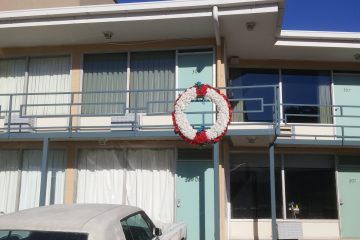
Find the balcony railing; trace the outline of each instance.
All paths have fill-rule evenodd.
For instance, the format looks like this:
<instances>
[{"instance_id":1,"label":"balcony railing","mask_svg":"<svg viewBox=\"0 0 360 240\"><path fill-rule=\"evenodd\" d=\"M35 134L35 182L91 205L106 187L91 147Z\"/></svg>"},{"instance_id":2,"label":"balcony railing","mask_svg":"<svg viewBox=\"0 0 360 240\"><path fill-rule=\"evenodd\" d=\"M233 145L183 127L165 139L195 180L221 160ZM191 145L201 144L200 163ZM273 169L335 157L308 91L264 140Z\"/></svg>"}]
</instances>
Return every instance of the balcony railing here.
<instances>
[{"instance_id":1,"label":"balcony railing","mask_svg":"<svg viewBox=\"0 0 360 240\"><path fill-rule=\"evenodd\" d=\"M71 92L12 94L0 94L0 136L14 136L19 133L27 134L46 133L55 133L114 132L129 131L133 132L152 131L172 131L173 127L171 115L175 99L185 89L158 89L156 90L107 91L81 92ZM347 140L360 140L360 106L346 105L288 104L281 104L279 98L279 87L275 85L265 85L261 86L241 87L232 87L220 88L228 97L233 109L233 119L230 126L231 130L235 129L239 133L245 129L251 136L251 131L270 130L271 134L284 139ZM206 101L197 101L192 104L187 113L189 119L194 128L205 127L210 127L216 119L216 113L214 105ZM266 97L256 93L263 93L266 89ZM252 90L253 94L246 94Z\"/></svg>"}]
</instances>

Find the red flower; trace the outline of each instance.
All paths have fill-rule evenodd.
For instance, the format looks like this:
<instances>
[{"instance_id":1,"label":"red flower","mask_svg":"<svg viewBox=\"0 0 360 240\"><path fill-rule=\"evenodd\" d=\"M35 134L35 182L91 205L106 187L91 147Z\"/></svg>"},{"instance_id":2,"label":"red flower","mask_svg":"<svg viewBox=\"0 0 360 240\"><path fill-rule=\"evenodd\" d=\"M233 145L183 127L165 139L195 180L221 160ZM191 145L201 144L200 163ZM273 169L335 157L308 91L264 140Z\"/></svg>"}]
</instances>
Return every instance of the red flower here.
<instances>
[{"instance_id":1,"label":"red flower","mask_svg":"<svg viewBox=\"0 0 360 240\"><path fill-rule=\"evenodd\" d=\"M208 87L209 87L209 86L205 84L200 86L199 85L196 89L197 95L197 97L204 97L206 95Z\"/></svg>"},{"instance_id":2,"label":"red flower","mask_svg":"<svg viewBox=\"0 0 360 240\"><path fill-rule=\"evenodd\" d=\"M196 132L196 136L193 140L194 143L197 144L202 145L210 142L210 141L207 137L205 130L203 130L201 131L197 133Z\"/></svg>"}]
</instances>

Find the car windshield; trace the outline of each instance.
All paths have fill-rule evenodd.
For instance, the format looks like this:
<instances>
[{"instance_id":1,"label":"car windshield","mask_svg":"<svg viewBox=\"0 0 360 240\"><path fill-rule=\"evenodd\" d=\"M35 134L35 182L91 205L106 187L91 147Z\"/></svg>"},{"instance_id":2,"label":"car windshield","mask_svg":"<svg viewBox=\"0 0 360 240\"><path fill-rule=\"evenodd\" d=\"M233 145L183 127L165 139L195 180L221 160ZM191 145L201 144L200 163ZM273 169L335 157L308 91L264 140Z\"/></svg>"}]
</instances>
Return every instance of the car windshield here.
<instances>
[{"instance_id":1,"label":"car windshield","mask_svg":"<svg viewBox=\"0 0 360 240\"><path fill-rule=\"evenodd\" d=\"M83 233L77 233L61 232L39 231L34 231L14 230L0 230L0 240L54 240L87 240L87 234Z\"/></svg>"}]
</instances>

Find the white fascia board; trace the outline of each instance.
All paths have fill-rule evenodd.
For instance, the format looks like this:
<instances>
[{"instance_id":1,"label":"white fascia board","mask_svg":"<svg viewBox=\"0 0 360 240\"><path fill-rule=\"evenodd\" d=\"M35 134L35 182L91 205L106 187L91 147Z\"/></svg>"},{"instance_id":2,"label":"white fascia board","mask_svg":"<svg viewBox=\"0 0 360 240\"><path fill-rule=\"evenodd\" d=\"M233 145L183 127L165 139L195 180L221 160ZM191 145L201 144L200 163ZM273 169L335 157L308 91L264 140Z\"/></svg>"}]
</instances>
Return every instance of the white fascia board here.
<instances>
[{"instance_id":1,"label":"white fascia board","mask_svg":"<svg viewBox=\"0 0 360 240\"><path fill-rule=\"evenodd\" d=\"M225 10L219 11L219 16L238 15L248 14L265 13L274 13L278 12L278 6L263 6L256 8L241 9L227 10Z\"/></svg>"},{"instance_id":2,"label":"white fascia board","mask_svg":"<svg viewBox=\"0 0 360 240\"><path fill-rule=\"evenodd\" d=\"M283 39L306 39L337 40L350 40L348 41L355 40L359 40L360 42L360 32L341 32L321 31L309 31L289 30L282 30L280 34L280 38Z\"/></svg>"},{"instance_id":3,"label":"white fascia board","mask_svg":"<svg viewBox=\"0 0 360 240\"><path fill-rule=\"evenodd\" d=\"M9 11L0 12L0 21L7 20L13 20L56 17L75 16L82 16L108 14L131 13L137 12L140 13L159 11L186 10L212 7L213 6L224 7L241 6L256 7L257 5L270 4L278 4L279 0L186 0L176 1L171 1L148 2L138 3L118 4L96 5L69 7L25 10Z\"/></svg>"},{"instance_id":4,"label":"white fascia board","mask_svg":"<svg viewBox=\"0 0 360 240\"><path fill-rule=\"evenodd\" d=\"M360 49L360 32L341 32L319 31L310 31L288 30L282 30L275 45L278 46L292 46L309 47L332 48L349 48Z\"/></svg>"},{"instance_id":5,"label":"white fascia board","mask_svg":"<svg viewBox=\"0 0 360 240\"><path fill-rule=\"evenodd\" d=\"M136 16L114 17L108 17L104 18L100 17L95 17L83 19L64 20L46 21L29 22L21 23L16 23L0 24L0 29L9 28L37 27L42 26L70 25L81 24L101 23L122 22L138 21L157 20L169 19L184 18L192 18L211 17L213 12L204 12L202 13L190 13L166 14L148 15Z\"/></svg>"},{"instance_id":6,"label":"white fascia board","mask_svg":"<svg viewBox=\"0 0 360 240\"><path fill-rule=\"evenodd\" d=\"M100 14L96 15L94 14L83 16L84 15L78 16L56 17L54 18L50 17L46 18L14 20L2 21L0 20L0 29L11 28L31 27L46 26L63 25L82 24L114 22L144 21L149 20L178 19L212 17L212 7L208 7L206 8L172 11L167 10L148 12L150 11L142 12L127 12L122 14L118 13L114 14ZM278 7L276 3L266 3L266 4L237 7L224 7L219 10L219 16L250 14L276 12L278 11ZM232 2L236 0L225 0L225 2ZM199 3L203 1L195 1Z\"/></svg>"},{"instance_id":7,"label":"white fascia board","mask_svg":"<svg viewBox=\"0 0 360 240\"><path fill-rule=\"evenodd\" d=\"M279 40L274 44L277 46L283 46L302 47L309 47L328 48L343 48L360 49L360 42L331 42L311 41L301 41L283 40Z\"/></svg>"}]
</instances>

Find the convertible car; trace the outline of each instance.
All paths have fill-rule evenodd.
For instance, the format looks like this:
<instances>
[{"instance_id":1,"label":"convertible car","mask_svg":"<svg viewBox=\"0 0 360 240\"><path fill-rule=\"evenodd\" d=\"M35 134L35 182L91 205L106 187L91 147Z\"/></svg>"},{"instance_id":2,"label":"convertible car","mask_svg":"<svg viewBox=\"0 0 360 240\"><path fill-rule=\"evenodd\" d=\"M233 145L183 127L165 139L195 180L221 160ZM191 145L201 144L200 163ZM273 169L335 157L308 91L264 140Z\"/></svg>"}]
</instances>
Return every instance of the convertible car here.
<instances>
[{"instance_id":1,"label":"convertible car","mask_svg":"<svg viewBox=\"0 0 360 240\"><path fill-rule=\"evenodd\" d=\"M25 210L10 214L0 216L0 240L101 240L151 240L155 239L164 240L186 240L186 226L182 223L172 224L162 229L156 227L152 220L147 216L145 212L138 208L129 206L104 204L75 204L73 205L56 205Z\"/></svg>"}]
</instances>

